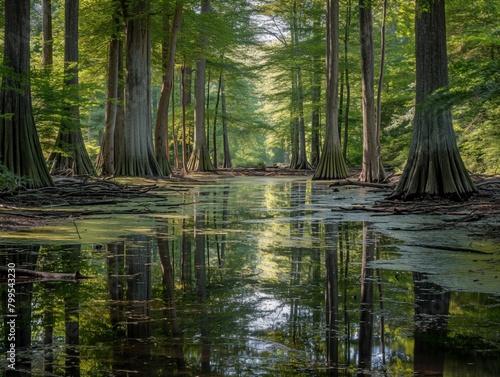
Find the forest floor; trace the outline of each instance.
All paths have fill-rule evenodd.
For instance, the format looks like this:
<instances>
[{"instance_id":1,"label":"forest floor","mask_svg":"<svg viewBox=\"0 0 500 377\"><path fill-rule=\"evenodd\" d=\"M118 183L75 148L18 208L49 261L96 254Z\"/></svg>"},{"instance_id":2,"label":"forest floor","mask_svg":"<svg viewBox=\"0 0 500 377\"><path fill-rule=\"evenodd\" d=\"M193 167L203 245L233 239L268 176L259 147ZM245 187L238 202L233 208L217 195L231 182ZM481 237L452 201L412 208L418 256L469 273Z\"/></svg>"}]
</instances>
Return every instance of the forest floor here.
<instances>
[{"instance_id":1,"label":"forest floor","mask_svg":"<svg viewBox=\"0 0 500 377\"><path fill-rule=\"evenodd\" d=\"M111 206L138 198L156 197L159 191L185 191L190 186L216 182L220 180L243 176L252 177L312 177L312 171L299 171L276 166L272 167L221 169L214 173L191 173L185 177L180 171L165 179L100 179L81 177L71 178L55 177L55 186L36 190L24 190L13 193L0 192L0 231L28 231L52 222L71 220L98 214L103 211L103 205L109 213ZM469 200L461 202L446 200L427 200L407 201L383 199L368 205L345 207L343 211L359 211L389 215L421 215L428 214L450 216L446 221L451 224L474 224L474 233L478 238L500 239L500 176L489 176L476 174L472 176L478 190ZM331 181L332 193L339 190L339 186L351 185L355 186L364 185L357 181L360 169L351 169L348 180ZM386 183L369 187L370 190L383 190L389 194L399 178L394 174Z\"/></svg>"}]
</instances>

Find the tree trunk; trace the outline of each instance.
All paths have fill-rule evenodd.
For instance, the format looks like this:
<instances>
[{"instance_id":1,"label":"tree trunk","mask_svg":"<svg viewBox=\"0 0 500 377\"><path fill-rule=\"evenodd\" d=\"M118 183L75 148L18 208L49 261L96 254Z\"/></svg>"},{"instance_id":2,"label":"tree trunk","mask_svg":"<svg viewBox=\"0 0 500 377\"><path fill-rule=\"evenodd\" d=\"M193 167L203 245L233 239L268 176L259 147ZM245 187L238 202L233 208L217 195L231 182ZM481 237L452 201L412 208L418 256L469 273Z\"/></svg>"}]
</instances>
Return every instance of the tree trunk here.
<instances>
[{"instance_id":1,"label":"tree trunk","mask_svg":"<svg viewBox=\"0 0 500 377\"><path fill-rule=\"evenodd\" d=\"M341 152L340 141L338 130L338 80L339 34L339 4L338 0L327 0L327 22L326 75L326 128L324 144L321 157L317 168L313 177L316 180L327 180L347 177L348 173L346 164Z\"/></svg>"},{"instance_id":2,"label":"tree trunk","mask_svg":"<svg viewBox=\"0 0 500 377\"><path fill-rule=\"evenodd\" d=\"M183 3L176 6L171 28L169 39L165 47L167 56L163 82L159 102L156 121L155 134L155 155L163 175L170 175L172 172L168 157L168 117L170 97L173 89L174 79L175 57L177 37L179 32L182 17Z\"/></svg>"},{"instance_id":3,"label":"tree trunk","mask_svg":"<svg viewBox=\"0 0 500 377\"><path fill-rule=\"evenodd\" d=\"M227 120L226 97L225 93L225 89L224 76L221 76L221 112L223 132L223 139L224 159L223 168L231 168L232 164L229 145L229 140Z\"/></svg>"},{"instance_id":4,"label":"tree trunk","mask_svg":"<svg viewBox=\"0 0 500 377\"><path fill-rule=\"evenodd\" d=\"M117 135L120 146L115 175L123 176L161 176L162 174L153 152L151 131L150 90L150 80L151 76L150 67L151 58L150 53L149 8L147 1L142 0L128 4L126 11L126 94L123 132Z\"/></svg>"},{"instance_id":5,"label":"tree trunk","mask_svg":"<svg viewBox=\"0 0 500 377\"><path fill-rule=\"evenodd\" d=\"M296 82L293 72L292 75L292 88L290 108L290 133L291 147L290 168L294 169L297 164L298 160L299 148L299 123L297 107L297 97Z\"/></svg>"},{"instance_id":6,"label":"tree trunk","mask_svg":"<svg viewBox=\"0 0 500 377\"><path fill-rule=\"evenodd\" d=\"M292 23L294 52L296 61L294 79L296 83L297 96L298 134L298 159L292 168L297 169L310 169L310 166L307 160L305 133L304 108L304 104L302 84L302 69L299 61L301 54L299 43L299 34L297 10L297 1L294 1L293 6L293 25Z\"/></svg>"},{"instance_id":7,"label":"tree trunk","mask_svg":"<svg viewBox=\"0 0 500 377\"><path fill-rule=\"evenodd\" d=\"M53 62L53 44L52 21L52 7L51 0L42 0L42 37L43 41L42 54L42 63L44 67L52 66Z\"/></svg>"},{"instance_id":8,"label":"tree trunk","mask_svg":"<svg viewBox=\"0 0 500 377\"><path fill-rule=\"evenodd\" d=\"M393 196L408 200L423 197L447 197L457 200L463 200L472 195L476 190L462 161L457 145L453 129L451 109L442 110L426 103L427 98L435 91L448 85L448 75L446 41L445 7L444 0L437 0L432 2L417 0L416 15L416 109L413 124L414 129L408 160Z\"/></svg>"},{"instance_id":9,"label":"tree trunk","mask_svg":"<svg viewBox=\"0 0 500 377\"><path fill-rule=\"evenodd\" d=\"M206 59L201 57L196 60L195 93L195 118L194 141L193 151L187 164L187 169L190 171L197 171L201 172L212 171L214 170L210 157L206 139L205 120L205 87L206 65ZM201 13L206 14L210 12L210 0L202 0ZM203 51L207 48L208 42L208 34L204 31L201 46L201 50Z\"/></svg>"},{"instance_id":10,"label":"tree trunk","mask_svg":"<svg viewBox=\"0 0 500 377\"><path fill-rule=\"evenodd\" d=\"M80 122L79 100L78 87L78 61L79 57L78 44L79 0L66 0L65 3L65 71L65 89L67 90L66 101L66 108L67 114L61 123L56 141L54 150L48 160L52 163L51 174L76 175L94 175L95 173L84 143Z\"/></svg>"},{"instance_id":11,"label":"tree trunk","mask_svg":"<svg viewBox=\"0 0 500 377\"><path fill-rule=\"evenodd\" d=\"M362 88L363 129L363 156L362 169L360 177L360 181L365 182L380 182L385 180L385 172L381 162L380 149L380 140L377 140L374 93L374 60L373 29L372 0L359 0L360 37L361 47Z\"/></svg>"},{"instance_id":12,"label":"tree trunk","mask_svg":"<svg viewBox=\"0 0 500 377\"><path fill-rule=\"evenodd\" d=\"M175 90L173 90L172 93L172 134L173 138L174 156L174 165L175 169L179 169L179 163L178 142L178 131L175 126Z\"/></svg>"},{"instance_id":13,"label":"tree trunk","mask_svg":"<svg viewBox=\"0 0 500 377\"><path fill-rule=\"evenodd\" d=\"M115 171L115 145L114 141L119 105L119 94L120 63L123 59L123 44L119 37L119 31L121 27L118 12L114 16L114 20L117 30L110 41L109 46L108 76L107 93L107 98L105 110L105 127L100 150L97 160L97 167L101 175L113 175Z\"/></svg>"},{"instance_id":14,"label":"tree trunk","mask_svg":"<svg viewBox=\"0 0 500 377\"><path fill-rule=\"evenodd\" d=\"M387 0L384 0L383 7L383 12L381 32L381 52L379 74L378 84L377 88L376 107L376 133L375 137L377 141L377 156L379 159L379 166L383 169L381 158L381 144L380 140L381 130L381 107L382 91L383 87L385 66L386 46L386 29L387 7Z\"/></svg>"},{"instance_id":15,"label":"tree trunk","mask_svg":"<svg viewBox=\"0 0 500 377\"><path fill-rule=\"evenodd\" d=\"M218 111L220 100L222 85L222 81L223 75L222 70L221 70L219 78L217 94L216 99L215 109L214 113L212 142L213 146L213 164L216 169L218 165L217 160L217 137L216 128L218 115Z\"/></svg>"},{"instance_id":16,"label":"tree trunk","mask_svg":"<svg viewBox=\"0 0 500 377\"><path fill-rule=\"evenodd\" d=\"M30 0L5 0L5 28L3 66L7 69L3 75L0 96L0 154L0 164L16 175L24 178L23 185L30 188L54 186L44 159L35 125L33 114L29 76L30 70Z\"/></svg>"},{"instance_id":17,"label":"tree trunk","mask_svg":"<svg viewBox=\"0 0 500 377\"><path fill-rule=\"evenodd\" d=\"M186 99L185 90L186 92L185 83L185 62L181 68L181 75L180 79L181 85L181 102L182 124L182 164L183 172L187 174L187 154L186 148L187 144L186 139Z\"/></svg>"},{"instance_id":18,"label":"tree trunk","mask_svg":"<svg viewBox=\"0 0 500 377\"><path fill-rule=\"evenodd\" d=\"M312 79L311 92L312 111L311 120L312 129L311 136L311 166L315 167L318 165L321 153L320 148L320 133L319 135L320 128L321 86L320 87L319 70L315 61L315 66Z\"/></svg>"},{"instance_id":19,"label":"tree trunk","mask_svg":"<svg viewBox=\"0 0 500 377\"><path fill-rule=\"evenodd\" d=\"M344 36L344 63L345 67L344 71L345 83L345 96L346 100L345 107L343 113L344 120L343 125L343 130L342 153L343 157L346 162L347 160L348 139L349 131L349 118L351 95L350 78L350 74L348 62L348 52L349 38L350 34L349 30L351 23L351 0L348 1L346 16L346 20Z\"/></svg>"},{"instance_id":20,"label":"tree trunk","mask_svg":"<svg viewBox=\"0 0 500 377\"><path fill-rule=\"evenodd\" d=\"M311 167L317 167L320 157L321 152L320 147L320 123L321 101L321 81L320 77L322 69L321 64L321 55L313 57L312 70L313 68L311 83L311 101L312 105L311 122L311 155L310 159L311 163ZM319 31L321 27L321 22L319 18L314 21L313 39L320 40Z\"/></svg>"},{"instance_id":21,"label":"tree trunk","mask_svg":"<svg viewBox=\"0 0 500 377\"><path fill-rule=\"evenodd\" d=\"M186 65L186 61L184 61L183 68L183 78L182 83L184 86L183 93L183 99L185 102L185 110L191 109L192 103L192 81L193 71L191 63L188 65ZM190 117L185 121L186 127L186 148L185 152L186 167L188 161L191 154L193 144L192 141L192 132L191 132L194 127L193 118L190 116L195 114L193 112L189 112Z\"/></svg>"}]
</instances>

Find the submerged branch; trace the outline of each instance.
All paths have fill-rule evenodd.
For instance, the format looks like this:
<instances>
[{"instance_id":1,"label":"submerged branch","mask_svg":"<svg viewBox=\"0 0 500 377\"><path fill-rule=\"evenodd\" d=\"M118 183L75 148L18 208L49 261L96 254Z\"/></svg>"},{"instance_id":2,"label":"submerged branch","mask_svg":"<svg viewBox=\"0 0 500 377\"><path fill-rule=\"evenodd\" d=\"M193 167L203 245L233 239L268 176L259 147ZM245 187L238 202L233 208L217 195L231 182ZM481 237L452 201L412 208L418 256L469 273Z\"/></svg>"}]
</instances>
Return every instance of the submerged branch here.
<instances>
[{"instance_id":1,"label":"submerged branch","mask_svg":"<svg viewBox=\"0 0 500 377\"><path fill-rule=\"evenodd\" d=\"M88 279L92 277L82 275L78 270L73 273L65 273L47 272L16 268L15 273L16 279L29 278L41 279L46 280L73 280ZM8 267L4 266L0 266L0 278L6 278L10 275Z\"/></svg>"}]
</instances>

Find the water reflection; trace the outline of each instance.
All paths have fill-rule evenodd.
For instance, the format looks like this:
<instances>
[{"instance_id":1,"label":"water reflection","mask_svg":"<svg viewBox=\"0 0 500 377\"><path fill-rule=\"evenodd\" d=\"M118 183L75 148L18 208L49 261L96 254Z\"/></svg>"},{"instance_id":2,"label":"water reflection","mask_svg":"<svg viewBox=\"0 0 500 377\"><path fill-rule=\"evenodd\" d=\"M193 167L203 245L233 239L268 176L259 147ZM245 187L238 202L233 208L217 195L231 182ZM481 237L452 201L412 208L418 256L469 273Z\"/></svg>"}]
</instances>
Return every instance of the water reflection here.
<instances>
[{"instance_id":1,"label":"water reflection","mask_svg":"<svg viewBox=\"0 0 500 377\"><path fill-rule=\"evenodd\" d=\"M185 201L194 204L171 217L165 217L149 235L130 235L120 241L102 245L27 246L4 245L0 248L0 260L3 266L13 261L17 266L44 271L73 272L77 270L96 278L78 283L29 281L16 284L18 320L16 324L17 375L93 376L128 375L161 376L421 376L432 375L493 377L500 374L500 363L494 354L499 348L500 301L496 296L447 291L431 282L427 274L376 269L372 261L379 259L395 259L394 241L380 234L370 222L342 222L321 210L327 190L304 181L286 181L262 184L199 187L186 194ZM3 338L8 334L7 285L2 284ZM6 371L5 356L0 362Z\"/></svg>"}]
</instances>

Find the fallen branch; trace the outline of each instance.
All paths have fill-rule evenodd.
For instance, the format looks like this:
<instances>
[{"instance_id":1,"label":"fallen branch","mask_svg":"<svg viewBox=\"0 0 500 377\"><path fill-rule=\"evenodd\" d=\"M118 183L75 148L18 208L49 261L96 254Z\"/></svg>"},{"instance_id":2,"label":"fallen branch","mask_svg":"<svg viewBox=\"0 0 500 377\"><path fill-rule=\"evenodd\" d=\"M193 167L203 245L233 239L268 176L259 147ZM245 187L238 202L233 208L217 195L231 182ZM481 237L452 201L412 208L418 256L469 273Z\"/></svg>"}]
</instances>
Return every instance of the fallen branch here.
<instances>
[{"instance_id":1,"label":"fallen branch","mask_svg":"<svg viewBox=\"0 0 500 377\"><path fill-rule=\"evenodd\" d=\"M82 275L78 270L73 273L63 273L47 272L37 271L25 269L16 268L15 271L16 279L23 278L31 278L47 280L74 280L87 279L91 277ZM12 271L8 267L4 266L0 266L0 277L6 278Z\"/></svg>"},{"instance_id":2,"label":"fallen branch","mask_svg":"<svg viewBox=\"0 0 500 377\"><path fill-rule=\"evenodd\" d=\"M478 250L466 248L447 246L419 244L413 244L410 246L414 247L418 247L432 249L448 251L461 252L479 254L481 254L490 255L494 253L480 251Z\"/></svg>"},{"instance_id":3,"label":"fallen branch","mask_svg":"<svg viewBox=\"0 0 500 377\"><path fill-rule=\"evenodd\" d=\"M500 180L493 180L491 181L485 181L478 183L475 184L476 186L477 187L489 184L500 184Z\"/></svg>"},{"instance_id":4,"label":"fallen branch","mask_svg":"<svg viewBox=\"0 0 500 377\"><path fill-rule=\"evenodd\" d=\"M372 183L370 182L363 182L350 180L346 179L348 180L342 180L331 183L328 187L344 186L353 185L357 186L374 188L387 189L392 189L395 187L394 184Z\"/></svg>"}]
</instances>

